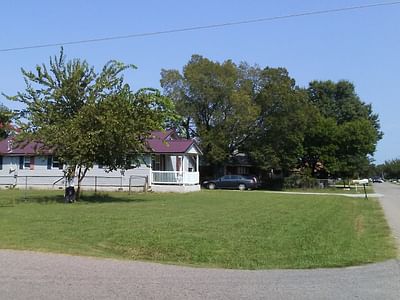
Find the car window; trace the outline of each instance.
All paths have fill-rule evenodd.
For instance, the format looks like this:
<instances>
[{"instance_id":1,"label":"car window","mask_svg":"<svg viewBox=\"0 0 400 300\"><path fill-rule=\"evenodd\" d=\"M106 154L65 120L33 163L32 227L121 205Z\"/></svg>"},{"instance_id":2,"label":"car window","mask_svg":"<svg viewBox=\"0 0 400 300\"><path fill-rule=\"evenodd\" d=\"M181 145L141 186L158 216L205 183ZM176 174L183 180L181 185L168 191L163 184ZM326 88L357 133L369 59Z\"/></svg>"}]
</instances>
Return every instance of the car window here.
<instances>
[{"instance_id":1,"label":"car window","mask_svg":"<svg viewBox=\"0 0 400 300\"><path fill-rule=\"evenodd\" d=\"M230 175L226 175L220 178L223 180L227 180L230 179L231 176Z\"/></svg>"},{"instance_id":2,"label":"car window","mask_svg":"<svg viewBox=\"0 0 400 300\"><path fill-rule=\"evenodd\" d=\"M231 178L236 180L238 179L241 179L241 176L235 175L230 176L233 177Z\"/></svg>"}]
</instances>

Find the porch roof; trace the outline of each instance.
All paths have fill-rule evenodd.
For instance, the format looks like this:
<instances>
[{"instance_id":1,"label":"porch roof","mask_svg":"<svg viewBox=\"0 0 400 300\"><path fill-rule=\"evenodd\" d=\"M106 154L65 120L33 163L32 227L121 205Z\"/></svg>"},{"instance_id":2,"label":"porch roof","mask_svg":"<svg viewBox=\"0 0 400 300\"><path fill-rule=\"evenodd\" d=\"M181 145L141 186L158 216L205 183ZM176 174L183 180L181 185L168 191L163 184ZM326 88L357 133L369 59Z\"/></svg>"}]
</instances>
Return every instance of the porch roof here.
<instances>
[{"instance_id":1,"label":"porch roof","mask_svg":"<svg viewBox=\"0 0 400 300\"><path fill-rule=\"evenodd\" d=\"M148 145L152 152L157 153L186 153L194 143L194 141L192 140L168 140L154 139L150 139L148 140L147 141Z\"/></svg>"}]
</instances>

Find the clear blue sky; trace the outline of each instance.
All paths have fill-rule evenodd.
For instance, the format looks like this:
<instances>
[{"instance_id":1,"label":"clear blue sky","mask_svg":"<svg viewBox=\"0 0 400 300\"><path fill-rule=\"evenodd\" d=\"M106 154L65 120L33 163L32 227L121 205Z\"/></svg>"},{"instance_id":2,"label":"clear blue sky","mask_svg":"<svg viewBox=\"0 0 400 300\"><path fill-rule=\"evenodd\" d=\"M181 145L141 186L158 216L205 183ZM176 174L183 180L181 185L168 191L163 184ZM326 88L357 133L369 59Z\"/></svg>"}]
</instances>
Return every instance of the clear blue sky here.
<instances>
[{"instance_id":1,"label":"clear blue sky","mask_svg":"<svg viewBox=\"0 0 400 300\"><path fill-rule=\"evenodd\" d=\"M221 61L231 59L236 62L245 61L262 66L286 67L299 86L305 86L312 80L334 80L347 79L354 83L358 94L365 103L372 103L374 112L379 114L384 137L379 143L375 157L377 164L400 156L400 103L399 98L400 76L400 5L328 14L205 30L88 44L64 46L68 58L82 58L98 68L112 58L137 65L138 69L127 77L133 87L159 87L160 73L161 68L181 69L193 54L200 54L213 60ZM2 15L0 19L0 49L7 48L105 37L163 30L285 15L310 11L369 4L388 1L337 0L333 1L322 0L218 1L214 0L192 1L124 1L120 0L108 1L29 1L5 0L0 3ZM8 52L0 52L0 91L12 95L25 87L19 68L33 69L37 63L48 62L49 57L60 52L58 47ZM12 108L16 107L16 103L9 103L1 96L0 102Z\"/></svg>"}]
</instances>

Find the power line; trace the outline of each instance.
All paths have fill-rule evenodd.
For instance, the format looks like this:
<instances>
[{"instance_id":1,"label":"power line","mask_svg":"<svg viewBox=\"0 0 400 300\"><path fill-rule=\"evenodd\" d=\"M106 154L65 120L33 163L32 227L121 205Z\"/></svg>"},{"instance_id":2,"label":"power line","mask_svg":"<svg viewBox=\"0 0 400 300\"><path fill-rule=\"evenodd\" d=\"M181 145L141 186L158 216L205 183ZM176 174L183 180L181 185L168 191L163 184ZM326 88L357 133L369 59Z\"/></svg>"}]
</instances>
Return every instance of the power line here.
<instances>
[{"instance_id":1,"label":"power line","mask_svg":"<svg viewBox=\"0 0 400 300\"><path fill-rule=\"evenodd\" d=\"M338 8L325 10L312 11L300 13L296 13L287 15L269 17L222 23L199 26L195 26L182 28L159 31L139 33L125 35L113 36L101 38L86 39L82 40L63 42L43 44L10 48L6 48L0 49L0 52L8 52L31 49L70 45L99 42L115 40L135 38L152 36L183 32L217 28L239 25L272 21L307 16L327 14L347 11L378 7L387 6L399 5L400 1L394 1L392 2L385 2L372 4Z\"/></svg>"}]
</instances>

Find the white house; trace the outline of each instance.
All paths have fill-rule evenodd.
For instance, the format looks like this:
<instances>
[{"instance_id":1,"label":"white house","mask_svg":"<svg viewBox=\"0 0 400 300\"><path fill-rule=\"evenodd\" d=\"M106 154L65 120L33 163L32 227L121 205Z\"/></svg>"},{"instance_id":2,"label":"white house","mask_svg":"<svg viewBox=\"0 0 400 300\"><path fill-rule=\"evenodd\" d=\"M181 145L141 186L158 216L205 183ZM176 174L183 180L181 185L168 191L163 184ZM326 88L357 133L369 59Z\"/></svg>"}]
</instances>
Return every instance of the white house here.
<instances>
[{"instance_id":1,"label":"white house","mask_svg":"<svg viewBox=\"0 0 400 300\"><path fill-rule=\"evenodd\" d=\"M151 190L157 192L168 191L183 192L200 190L199 177L199 156L201 152L195 141L179 138L173 130L152 132L152 137L146 140L149 151L143 154L141 165L135 168L110 172L106 172L104 167L98 164L89 170L82 184L83 190L127 190L142 189L146 183ZM35 188L63 188L65 184L63 168L66 168L58 160L51 149L44 149L41 144L32 142L27 144L14 145L11 137L0 142L0 187Z\"/></svg>"}]
</instances>

